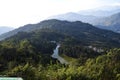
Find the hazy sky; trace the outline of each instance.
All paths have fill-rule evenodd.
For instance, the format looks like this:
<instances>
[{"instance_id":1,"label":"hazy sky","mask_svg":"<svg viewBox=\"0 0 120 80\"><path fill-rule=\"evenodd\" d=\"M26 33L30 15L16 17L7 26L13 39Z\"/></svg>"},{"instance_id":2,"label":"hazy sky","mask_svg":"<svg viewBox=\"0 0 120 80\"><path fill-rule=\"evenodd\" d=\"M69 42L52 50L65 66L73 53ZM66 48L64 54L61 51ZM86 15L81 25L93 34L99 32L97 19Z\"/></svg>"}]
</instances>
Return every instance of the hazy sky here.
<instances>
[{"instance_id":1,"label":"hazy sky","mask_svg":"<svg viewBox=\"0 0 120 80\"><path fill-rule=\"evenodd\" d=\"M94 8L103 6L120 5L120 0L0 0L0 26L6 26L17 27L25 25L25 24L34 23L40 22L40 20L42 20L50 16L63 13L70 12L76 12L82 10Z\"/></svg>"}]
</instances>

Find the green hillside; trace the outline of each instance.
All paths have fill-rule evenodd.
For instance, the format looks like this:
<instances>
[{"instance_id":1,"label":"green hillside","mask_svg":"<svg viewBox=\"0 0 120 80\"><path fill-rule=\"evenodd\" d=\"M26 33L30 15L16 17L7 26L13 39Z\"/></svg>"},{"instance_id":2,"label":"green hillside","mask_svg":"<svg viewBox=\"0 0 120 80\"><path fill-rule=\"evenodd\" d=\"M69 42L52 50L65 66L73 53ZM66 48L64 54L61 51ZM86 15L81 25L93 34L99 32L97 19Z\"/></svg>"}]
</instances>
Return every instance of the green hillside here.
<instances>
[{"instance_id":1,"label":"green hillside","mask_svg":"<svg viewBox=\"0 0 120 80\"><path fill-rule=\"evenodd\" d=\"M93 26L89 24L80 22L81 21L73 22L54 20L47 20L40 23L32 25L29 27L28 25L20 28L13 31L12 33L14 33L14 35L8 37L0 42L0 75L2 76L21 77L25 80L119 80L120 78L120 42L120 38L119 34L109 31L96 28ZM51 57L52 54L57 45L57 43L61 44L60 48L59 49L59 55L69 62L69 64L62 64L57 60ZM93 48L89 48L88 46L91 46L96 48L97 49L101 49L104 51L99 52L94 50ZM18 31L16 34L14 31ZM56 43L53 42L55 41Z\"/></svg>"}]
</instances>

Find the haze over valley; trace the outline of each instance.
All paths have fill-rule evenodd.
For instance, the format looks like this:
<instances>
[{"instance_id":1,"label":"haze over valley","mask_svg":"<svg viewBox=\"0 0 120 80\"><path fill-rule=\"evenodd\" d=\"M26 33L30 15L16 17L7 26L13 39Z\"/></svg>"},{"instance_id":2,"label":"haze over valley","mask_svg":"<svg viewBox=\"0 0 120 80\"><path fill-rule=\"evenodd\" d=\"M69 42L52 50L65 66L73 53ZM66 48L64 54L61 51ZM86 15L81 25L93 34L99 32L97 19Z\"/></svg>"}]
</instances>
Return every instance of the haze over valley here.
<instances>
[{"instance_id":1,"label":"haze over valley","mask_svg":"<svg viewBox=\"0 0 120 80\"><path fill-rule=\"evenodd\" d=\"M0 17L0 79L7 79L7 80L11 79L18 80L18 79L25 80L120 80L120 0L80 0L17 0L19 1L13 0L5 0L0 2L0 8L1 12ZM12 26L10 27L4 27L6 26Z\"/></svg>"},{"instance_id":2,"label":"haze over valley","mask_svg":"<svg viewBox=\"0 0 120 80\"><path fill-rule=\"evenodd\" d=\"M4 33L8 32L14 29L15 28L9 27L0 27L0 35Z\"/></svg>"}]
</instances>

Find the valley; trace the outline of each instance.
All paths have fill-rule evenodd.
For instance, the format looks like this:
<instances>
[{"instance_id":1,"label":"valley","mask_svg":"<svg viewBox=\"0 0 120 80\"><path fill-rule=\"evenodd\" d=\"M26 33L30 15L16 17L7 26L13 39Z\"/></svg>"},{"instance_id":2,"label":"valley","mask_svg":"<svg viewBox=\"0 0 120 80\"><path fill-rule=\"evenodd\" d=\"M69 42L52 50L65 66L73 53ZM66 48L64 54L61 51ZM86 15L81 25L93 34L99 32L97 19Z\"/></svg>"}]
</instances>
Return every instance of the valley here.
<instances>
[{"instance_id":1,"label":"valley","mask_svg":"<svg viewBox=\"0 0 120 80\"><path fill-rule=\"evenodd\" d=\"M61 64L68 64L68 62L66 60L59 56L59 52L58 54L59 50L60 44L57 44L57 45L53 52L54 52L52 55L53 58L55 58L60 61Z\"/></svg>"},{"instance_id":2,"label":"valley","mask_svg":"<svg viewBox=\"0 0 120 80\"><path fill-rule=\"evenodd\" d=\"M5 38L1 37L0 46L0 75L4 75L8 77L21 77L25 80L78 80L106 80L110 79L115 80L119 80L119 74L120 58L119 60L120 54L120 34L107 30L105 30L97 28L90 24L81 22L82 21L73 21L75 22L64 21L53 19L49 19L51 20L46 20L36 24L29 24L4 34L3 33L4 37Z\"/></svg>"},{"instance_id":3,"label":"valley","mask_svg":"<svg viewBox=\"0 0 120 80\"><path fill-rule=\"evenodd\" d=\"M0 80L57 80L120 80L120 0L0 0L0 58Z\"/></svg>"}]
</instances>

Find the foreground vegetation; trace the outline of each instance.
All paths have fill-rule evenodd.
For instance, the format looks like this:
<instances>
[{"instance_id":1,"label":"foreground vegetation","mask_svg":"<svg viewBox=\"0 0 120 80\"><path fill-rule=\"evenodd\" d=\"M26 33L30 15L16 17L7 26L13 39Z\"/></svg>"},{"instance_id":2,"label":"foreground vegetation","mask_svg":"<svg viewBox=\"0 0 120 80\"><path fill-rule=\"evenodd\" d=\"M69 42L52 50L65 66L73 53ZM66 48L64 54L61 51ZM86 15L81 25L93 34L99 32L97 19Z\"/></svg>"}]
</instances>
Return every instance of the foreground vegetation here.
<instances>
[{"instance_id":1,"label":"foreground vegetation","mask_svg":"<svg viewBox=\"0 0 120 80\"><path fill-rule=\"evenodd\" d=\"M0 42L0 76L21 77L25 80L120 80L120 38L119 34L99 29L96 28L91 25L82 23L83 22L72 22L74 23L63 21L53 20L50 20L46 21L41 22L43 23L32 25L28 27L24 27L26 32L19 32L19 33ZM59 49L59 55L65 59L70 64L62 64L57 60L52 58L53 51L56 47L56 43L60 43L61 45ZM101 51L97 51L93 49L94 48L99 49L103 50ZM92 45L92 48L91 48L87 47ZM39 28L41 27L45 27L43 29Z\"/></svg>"},{"instance_id":2,"label":"foreground vegetation","mask_svg":"<svg viewBox=\"0 0 120 80\"><path fill-rule=\"evenodd\" d=\"M62 65L58 63L56 64L52 64L52 63L48 65L45 67L41 66L43 65L38 65L38 67L33 67L35 66L31 65L28 63L22 66L20 65L11 70L7 75L12 76L21 76L26 80L120 80L120 49L112 49L114 50L110 50L107 54L96 57L98 58L92 59L87 59L87 60L84 64L79 66L69 65Z\"/></svg>"},{"instance_id":3,"label":"foreground vegetation","mask_svg":"<svg viewBox=\"0 0 120 80\"><path fill-rule=\"evenodd\" d=\"M15 45L13 46L9 44L9 47L8 44L9 42L4 43L4 41L0 47L0 75L13 76L21 77L25 80L120 80L120 49L118 48L112 49L108 51L98 55L95 55L95 54L94 50L92 54L91 50L87 49L81 50L80 49L84 49L79 47L76 48L76 46L70 46L74 48L70 51L77 51L79 56L79 57L74 56L74 54L72 58L72 55L64 54L64 57L69 58L69 61L72 60L75 62L69 64L69 65L60 64L58 61L51 58L52 51L55 47L55 45L54 43L50 43L44 42L44 45L52 45L49 47L47 47L48 52L51 52L51 54L45 53L44 48L45 50L45 46L42 50L38 51L39 49L32 45L29 44L31 43L27 40L24 40L19 42L19 45L15 46ZM63 46L64 47L63 50L63 51L67 53L69 51L68 46L66 49L63 45L62 47L61 45L61 50ZM87 50L87 54L83 54L81 53L86 53ZM60 51L61 53L62 51L62 50ZM73 63L76 62L75 64ZM80 51L78 51L79 49ZM91 56L88 56L89 55ZM70 57L67 57L68 56Z\"/></svg>"}]
</instances>

